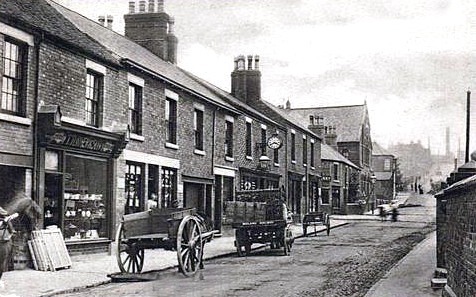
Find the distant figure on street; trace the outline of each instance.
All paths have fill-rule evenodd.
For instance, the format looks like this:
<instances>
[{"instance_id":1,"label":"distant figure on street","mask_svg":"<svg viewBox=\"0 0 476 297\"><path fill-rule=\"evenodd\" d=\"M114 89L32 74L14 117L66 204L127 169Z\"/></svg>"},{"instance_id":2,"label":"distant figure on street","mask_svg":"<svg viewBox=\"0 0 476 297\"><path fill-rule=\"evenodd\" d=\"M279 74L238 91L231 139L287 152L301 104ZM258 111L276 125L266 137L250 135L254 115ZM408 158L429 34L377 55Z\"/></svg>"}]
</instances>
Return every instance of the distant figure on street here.
<instances>
[{"instance_id":1,"label":"distant figure on street","mask_svg":"<svg viewBox=\"0 0 476 297\"><path fill-rule=\"evenodd\" d=\"M396 205L394 205L392 206L391 215L391 220L392 222L396 222L398 217L398 210Z\"/></svg>"},{"instance_id":2,"label":"distant figure on street","mask_svg":"<svg viewBox=\"0 0 476 297\"><path fill-rule=\"evenodd\" d=\"M418 187L419 194L423 194L423 189L421 184L419 184Z\"/></svg>"}]
</instances>

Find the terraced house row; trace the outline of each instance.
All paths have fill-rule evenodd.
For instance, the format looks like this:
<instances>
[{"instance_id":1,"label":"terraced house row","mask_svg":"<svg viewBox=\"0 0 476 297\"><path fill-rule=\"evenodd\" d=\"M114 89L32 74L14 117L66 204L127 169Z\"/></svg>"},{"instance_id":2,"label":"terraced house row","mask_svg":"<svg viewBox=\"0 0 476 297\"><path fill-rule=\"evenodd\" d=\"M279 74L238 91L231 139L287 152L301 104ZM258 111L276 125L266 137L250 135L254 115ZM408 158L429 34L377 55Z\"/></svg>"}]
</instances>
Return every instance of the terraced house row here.
<instances>
[{"instance_id":1,"label":"terraced house row","mask_svg":"<svg viewBox=\"0 0 476 297\"><path fill-rule=\"evenodd\" d=\"M164 12L163 0L129 2L129 13L125 15L125 37L107 27L110 18L93 21L49 0L8 0L0 2L1 97L0 106L0 168L2 201L10 200L22 194L32 196L44 210L41 226L57 225L61 229L70 252L98 251L107 249L114 236L116 225L123 214L146 210L150 207L195 207L210 217L217 231L222 229L225 202L239 199L240 195L262 189L281 189L295 220L299 221L305 213L316 210L329 199L322 201L321 144L324 136L313 130L314 122L297 120L286 108L273 106L261 98L260 56L239 56L230 60L231 78L231 94L176 66L178 40L174 33L174 19ZM359 164L337 161L359 170Z\"/></svg>"}]
</instances>

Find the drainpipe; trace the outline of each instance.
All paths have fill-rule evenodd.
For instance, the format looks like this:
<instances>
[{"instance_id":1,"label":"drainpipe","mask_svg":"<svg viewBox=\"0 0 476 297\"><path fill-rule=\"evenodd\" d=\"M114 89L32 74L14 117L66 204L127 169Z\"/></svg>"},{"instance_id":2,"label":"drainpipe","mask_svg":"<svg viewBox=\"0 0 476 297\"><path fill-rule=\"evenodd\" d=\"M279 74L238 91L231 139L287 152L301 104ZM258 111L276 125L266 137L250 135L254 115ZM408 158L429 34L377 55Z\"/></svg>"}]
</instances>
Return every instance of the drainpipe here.
<instances>
[{"instance_id":1,"label":"drainpipe","mask_svg":"<svg viewBox=\"0 0 476 297\"><path fill-rule=\"evenodd\" d=\"M39 91L40 65L40 47L44 39L44 34L42 31L39 35L35 36L34 40L35 54L35 68L34 96L33 105L34 103L33 124L33 164L32 183L33 199L37 202L39 202L38 191L38 173L39 169L38 138L38 125Z\"/></svg>"}]
</instances>

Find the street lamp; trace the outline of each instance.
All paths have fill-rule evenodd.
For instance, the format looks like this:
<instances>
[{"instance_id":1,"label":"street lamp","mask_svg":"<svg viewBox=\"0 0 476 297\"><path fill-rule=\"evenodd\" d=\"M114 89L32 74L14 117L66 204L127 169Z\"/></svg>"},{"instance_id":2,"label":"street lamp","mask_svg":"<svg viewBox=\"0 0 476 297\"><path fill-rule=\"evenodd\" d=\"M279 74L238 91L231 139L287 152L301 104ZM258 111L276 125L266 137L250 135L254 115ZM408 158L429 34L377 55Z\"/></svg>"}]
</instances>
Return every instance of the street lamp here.
<instances>
[{"instance_id":1,"label":"street lamp","mask_svg":"<svg viewBox=\"0 0 476 297\"><path fill-rule=\"evenodd\" d=\"M374 214L375 202L375 185L377 177L376 177L374 173L373 172L370 178L371 184L371 194L370 192L371 206L372 214Z\"/></svg>"}]
</instances>

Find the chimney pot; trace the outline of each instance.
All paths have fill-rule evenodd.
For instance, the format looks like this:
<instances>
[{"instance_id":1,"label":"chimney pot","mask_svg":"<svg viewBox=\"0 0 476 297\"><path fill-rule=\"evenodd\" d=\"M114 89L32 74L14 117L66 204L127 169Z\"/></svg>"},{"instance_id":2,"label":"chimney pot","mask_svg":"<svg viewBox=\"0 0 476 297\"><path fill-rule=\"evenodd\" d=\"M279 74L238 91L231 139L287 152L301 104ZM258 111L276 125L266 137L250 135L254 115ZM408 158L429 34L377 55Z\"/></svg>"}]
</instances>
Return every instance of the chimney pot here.
<instances>
[{"instance_id":1,"label":"chimney pot","mask_svg":"<svg viewBox=\"0 0 476 297\"><path fill-rule=\"evenodd\" d=\"M148 8L148 12L152 13L155 12L155 0L149 0Z\"/></svg>"},{"instance_id":2,"label":"chimney pot","mask_svg":"<svg viewBox=\"0 0 476 297\"><path fill-rule=\"evenodd\" d=\"M259 55L255 55L255 70L259 70L259 59L260 59Z\"/></svg>"},{"instance_id":3,"label":"chimney pot","mask_svg":"<svg viewBox=\"0 0 476 297\"><path fill-rule=\"evenodd\" d=\"M157 3L157 10L159 13L163 13L164 11L164 0L158 0Z\"/></svg>"},{"instance_id":4,"label":"chimney pot","mask_svg":"<svg viewBox=\"0 0 476 297\"><path fill-rule=\"evenodd\" d=\"M135 3L136 5L135 1L130 1L129 4L129 12L130 14L134 14L135 12Z\"/></svg>"},{"instance_id":5,"label":"chimney pot","mask_svg":"<svg viewBox=\"0 0 476 297\"><path fill-rule=\"evenodd\" d=\"M245 57L243 55L239 55L241 56L238 56L238 70L245 70Z\"/></svg>"},{"instance_id":6,"label":"chimney pot","mask_svg":"<svg viewBox=\"0 0 476 297\"><path fill-rule=\"evenodd\" d=\"M113 16L112 15L108 15L106 19L107 23L107 28L112 29L113 20Z\"/></svg>"},{"instance_id":7,"label":"chimney pot","mask_svg":"<svg viewBox=\"0 0 476 297\"><path fill-rule=\"evenodd\" d=\"M253 57L252 55L248 55L248 70L252 70L252 65Z\"/></svg>"},{"instance_id":8,"label":"chimney pot","mask_svg":"<svg viewBox=\"0 0 476 297\"><path fill-rule=\"evenodd\" d=\"M146 2L145 0L141 0L140 2L139 0L139 12L141 13L145 13L146 11L145 6L146 8Z\"/></svg>"},{"instance_id":9,"label":"chimney pot","mask_svg":"<svg viewBox=\"0 0 476 297\"><path fill-rule=\"evenodd\" d=\"M105 16L101 15L102 16L98 16L98 23L102 25L103 27L105 24Z\"/></svg>"}]
</instances>

